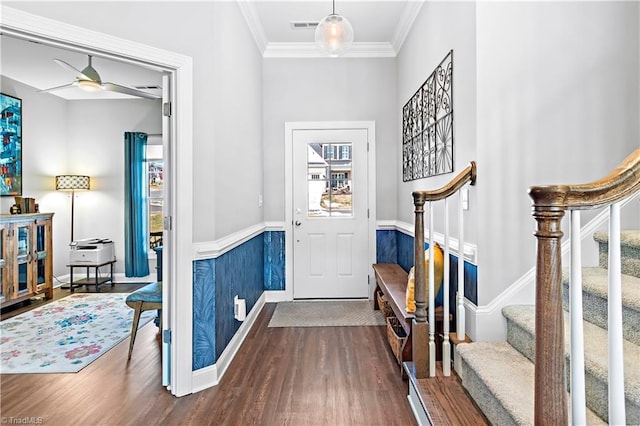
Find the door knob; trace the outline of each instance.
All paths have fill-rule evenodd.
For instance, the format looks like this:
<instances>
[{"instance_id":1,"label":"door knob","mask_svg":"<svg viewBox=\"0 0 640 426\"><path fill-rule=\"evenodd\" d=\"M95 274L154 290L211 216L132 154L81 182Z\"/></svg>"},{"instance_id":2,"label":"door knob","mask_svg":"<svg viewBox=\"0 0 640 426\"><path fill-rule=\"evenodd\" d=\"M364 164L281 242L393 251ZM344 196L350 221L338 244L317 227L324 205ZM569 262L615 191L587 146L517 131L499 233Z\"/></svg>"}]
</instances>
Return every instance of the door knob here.
<instances>
[{"instance_id":1,"label":"door knob","mask_svg":"<svg viewBox=\"0 0 640 426\"><path fill-rule=\"evenodd\" d=\"M295 226L298 227L302 224L301 223L300 221L295 221Z\"/></svg>"}]
</instances>

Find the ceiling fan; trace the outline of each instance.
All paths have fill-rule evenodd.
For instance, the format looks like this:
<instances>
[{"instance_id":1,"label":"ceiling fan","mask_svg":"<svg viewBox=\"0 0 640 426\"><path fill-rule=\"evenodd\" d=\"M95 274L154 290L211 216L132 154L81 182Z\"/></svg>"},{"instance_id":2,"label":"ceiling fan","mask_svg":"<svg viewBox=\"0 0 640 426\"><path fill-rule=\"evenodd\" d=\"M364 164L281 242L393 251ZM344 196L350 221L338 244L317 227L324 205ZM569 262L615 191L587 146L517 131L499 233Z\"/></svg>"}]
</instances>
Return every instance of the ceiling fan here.
<instances>
[{"instance_id":1,"label":"ceiling fan","mask_svg":"<svg viewBox=\"0 0 640 426\"><path fill-rule=\"evenodd\" d=\"M68 84L41 90L39 92L48 92L69 87L78 87L86 91L108 91L126 94L138 97L150 99L160 99L161 96L153 94L129 87L109 82L102 82L99 73L92 67L92 56L88 54L88 66L81 71L63 60L57 59L53 59L57 64L72 71L76 74L75 81Z\"/></svg>"}]
</instances>

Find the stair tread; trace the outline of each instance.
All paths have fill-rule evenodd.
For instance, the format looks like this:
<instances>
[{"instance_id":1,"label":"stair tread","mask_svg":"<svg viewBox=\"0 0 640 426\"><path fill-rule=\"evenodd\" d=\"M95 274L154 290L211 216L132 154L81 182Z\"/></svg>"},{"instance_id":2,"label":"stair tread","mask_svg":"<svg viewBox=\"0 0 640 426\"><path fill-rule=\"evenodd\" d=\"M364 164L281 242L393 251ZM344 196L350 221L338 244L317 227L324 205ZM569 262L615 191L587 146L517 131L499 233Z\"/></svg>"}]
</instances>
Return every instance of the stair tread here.
<instances>
[{"instance_id":1,"label":"stair tread","mask_svg":"<svg viewBox=\"0 0 640 426\"><path fill-rule=\"evenodd\" d=\"M620 234L621 245L626 246L640 248L640 230L622 230ZM593 236L594 240L599 243L608 243L608 232L595 232Z\"/></svg>"},{"instance_id":2,"label":"stair tread","mask_svg":"<svg viewBox=\"0 0 640 426\"><path fill-rule=\"evenodd\" d=\"M603 380L607 381L608 361L608 335L607 331L587 321L583 321L585 352L585 369ZM624 339L623 343L624 359L625 394L635 401L640 401L640 369L637 364L640 359L640 346ZM513 305L503 308L503 315L533 335L535 328L535 305ZM564 315L565 339L565 352L568 356L570 350L569 315L565 310Z\"/></svg>"},{"instance_id":3,"label":"stair tread","mask_svg":"<svg viewBox=\"0 0 640 426\"><path fill-rule=\"evenodd\" d=\"M456 347L456 351L483 382L492 394L513 418L517 424L533 424L534 416L534 364L506 342L475 342L467 344L463 344ZM594 413L587 408L588 425L605 423ZM514 380L505 380L505 378L518 378Z\"/></svg>"},{"instance_id":4,"label":"stair tread","mask_svg":"<svg viewBox=\"0 0 640 426\"><path fill-rule=\"evenodd\" d=\"M582 271L583 291L595 294L606 300L608 291L608 270L598 267L583 267ZM621 279L622 303L626 306L640 312L640 278L635 277L630 275L622 274ZM568 286L570 273L568 269L563 270L563 285Z\"/></svg>"}]
</instances>

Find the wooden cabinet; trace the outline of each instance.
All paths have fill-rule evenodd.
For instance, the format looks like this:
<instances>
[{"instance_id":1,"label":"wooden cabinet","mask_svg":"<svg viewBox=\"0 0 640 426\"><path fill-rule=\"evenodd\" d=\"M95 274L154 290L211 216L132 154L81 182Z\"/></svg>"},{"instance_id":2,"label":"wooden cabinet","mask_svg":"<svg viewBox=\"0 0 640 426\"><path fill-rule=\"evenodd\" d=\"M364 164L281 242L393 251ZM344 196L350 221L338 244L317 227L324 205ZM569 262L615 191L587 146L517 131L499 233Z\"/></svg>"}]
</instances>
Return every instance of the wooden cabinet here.
<instances>
[{"instance_id":1,"label":"wooden cabinet","mask_svg":"<svg viewBox=\"0 0 640 426\"><path fill-rule=\"evenodd\" d=\"M4 307L24 300L39 294L44 294L47 300L53 298L52 218L54 213L34 213L36 214L0 215L0 305Z\"/></svg>"}]
</instances>

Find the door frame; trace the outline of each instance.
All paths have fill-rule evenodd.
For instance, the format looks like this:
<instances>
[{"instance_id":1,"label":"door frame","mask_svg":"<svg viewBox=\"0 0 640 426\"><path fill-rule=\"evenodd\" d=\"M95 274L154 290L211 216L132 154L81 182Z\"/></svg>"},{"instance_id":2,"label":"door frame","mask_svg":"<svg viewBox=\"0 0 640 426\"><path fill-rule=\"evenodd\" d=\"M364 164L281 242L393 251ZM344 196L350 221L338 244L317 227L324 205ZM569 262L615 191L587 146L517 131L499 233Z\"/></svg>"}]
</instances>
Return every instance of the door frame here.
<instances>
[{"instance_id":1,"label":"door frame","mask_svg":"<svg viewBox=\"0 0 640 426\"><path fill-rule=\"evenodd\" d=\"M171 354L172 365L169 390L175 397L192 393L192 315L178 315L178 312L192 312L192 286L183 284L192 282L192 255L193 189L191 184L193 119L193 71L192 58L187 56L50 19L5 6L0 4L0 30L6 35L84 53L91 53L149 68L170 73L173 77L172 98L173 105L171 137L172 143L170 147L171 170L164 188L171 192L171 202L172 230L166 230L172 243L163 254L166 261L163 265L163 276L168 277L171 298L163 303L170 310ZM183 283L178 290L178 283Z\"/></svg>"},{"instance_id":2,"label":"door frame","mask_svg":"<svg viewBox=\"0 0 640 426\"><path fill-rule=\"evenodd\" d=\"M293 132L297 130L342 130L363 129L367 131L367 139L368 153L367 157L368 207L369 214L367 230L369 266L376 262L376 159L375 150L376 144L375 135L375 121L319 121L317 122L285 122L285 249L285 300L293 301L293 256L294 251L293 236ZM372 266L368 267L369 299L373 299L372 272Z\"/></svg>"}]
</instances>

